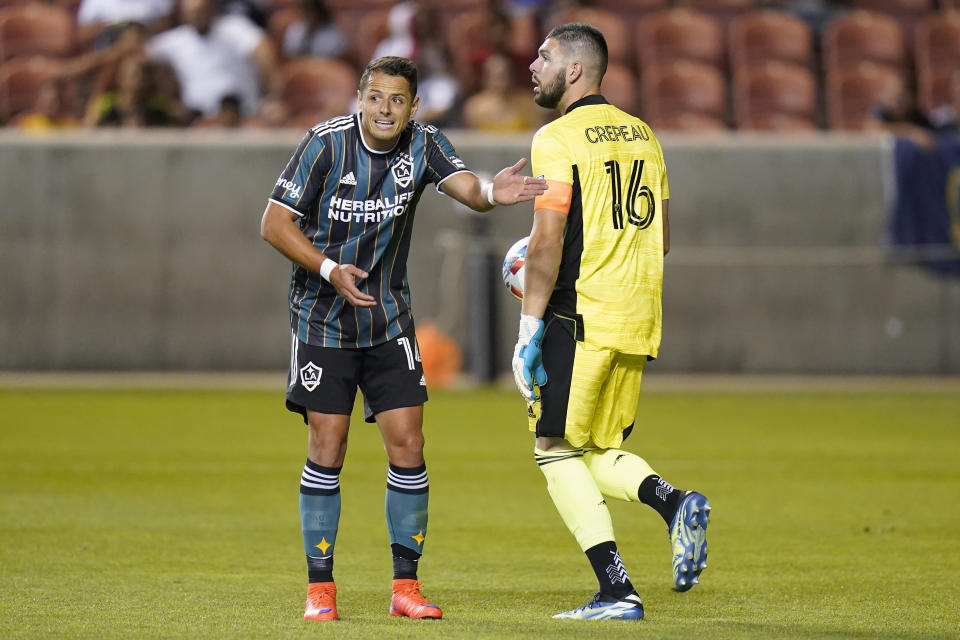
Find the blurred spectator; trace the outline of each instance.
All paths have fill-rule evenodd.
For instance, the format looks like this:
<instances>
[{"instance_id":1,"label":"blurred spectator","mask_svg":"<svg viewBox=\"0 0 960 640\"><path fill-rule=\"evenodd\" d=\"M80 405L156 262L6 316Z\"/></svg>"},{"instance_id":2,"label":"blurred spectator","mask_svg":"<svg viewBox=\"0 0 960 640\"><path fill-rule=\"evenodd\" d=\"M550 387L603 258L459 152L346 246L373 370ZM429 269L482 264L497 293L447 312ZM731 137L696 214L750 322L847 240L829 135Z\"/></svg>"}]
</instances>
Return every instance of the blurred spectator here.
<instances>
[{"instance_id":1,"label":"blurred spectator","mask_svg":"<svg viewBox=\"0 0 960 640\"><path fill-rule=\"evenodd\" d=\"M957 117L952 108L938 108L929 113L925 113L918 107L912 91L902 83L892 81L886 84L885 89L879 100L869 110L869 118L865 128L872 130L885 130L899 137L907 138L919 145L929 147L934 144L934 134L957 130Z\"/></svg>"},{"instance_id":2,"label":"blurred spectator","mask_svg":"<svg viewBox=\"0 0 960 640\"><path fill-rule=\"evenodd\" d=\"M515 88L512 83L511 61L503 54L495 54L488 57L482 69L483 87L480 92L469 98L464 105L463 122L466 127L483 131L508 133L528 131L536 128L543 124L544 116L534 102L532 91L526 91Z\"/></svg>"},{"instance_id":3,"label":"blurred spectator","mask_svg":"<svg viewBox=\"0 0 960 640\"><path fill-rule=\"evenodd\" d=\"M501 11L491 8L488 12L487 20L482 34L470 41L467 57L470 75L474 78L481 79L484 65L488 58L495 54L506 56L510 65L511 83L515 85L530 79L529 65L536 57L536 48L541 43L537 43L532 51L514 52L513 24L510 17ZM479 87L480 82L473 84L473 88Z\"/></svg>"},{"instance_id":4,"label":"blurred spectator","mask_svg":"<svg viewBox=\"0 0 960 640\"><path fill-rule=\"evenodd\" d=\"M373 54L373 60L385 56L398 56L415 59L417 44L414 33L415 21L418 11L418 4L413 0L407 0L396 3L390 10L387 17L388 31L388 36L377 44Z\"/></svg>"},{"instance_id":5,"label":"blurred spectator","mask_svg":"<svg viewBox=\"0 0 960 640\"><path fill-rule=\"evenodd\" d=\"M347 39L334 22L331 14L324 0L301 0L300 5L304 17L290 24L285 31L282 46L283 55L289 58L308 56L331 58L341 58L347 51L349 43Z\"/></svg>"},{"instance_id":6,"label":"blurred spectator","mask_svg":"<svg viewBox=\"0 0 960 640\"><path fill-rule=\"evenodd\" d=\"M116 42L128 24L133 23L141 25L150 33L155 33L169 28L172 24L174 0L82 0L77 11L77 42L83 50L91 46L95 49L106 49Z\"/></svg>"},{"instance_id":7,"label":"blurred spectator","mask_svg":"<svg viewBox=\"0 0 960 640\"><path fill-rule=\"evenodd\" d=\"M56 129L76 127L80 124L79 120L70 113L65 98L66 85L62 79L53 79L44 84L38 95L33 109L17 118L13 124L21 130L32 132L42 132Z\"/></svg>"},{"instance_id":8,"label":"blurred spectator","mask_svg":"<svg viewBox=\"0 0 960 640\"><path fill-rule=\"evenodd\" d=\"M449 65L451 59L439 20L439 13L437 9L420 7L414 22L414 32L416 44L414 59L417 63L420 71L418 93L421 101L416 119L440 126L449 126L458 114L456 109L460 95L460 86Z\"/></svg>"},{"instance_id":9,"label":"blurred spectator","mask_svg":"<svg viewBox=\"0 0 960 640\"><path fill-rule=\"evenodd\" d=\"M100 81L104 88L93 95L88 104L84 118L85 126L154 127L178 124L184 120L183 107L169 90L165 90L162 79L163 69L159 63L144 60L138 55L129 55L104 70L105 78Z\"/></svg>"},{"instance_id":10,"label":"blurred spectator","mask_svg":"<svg viewBox=\"0 0 960 640\"><path fill-rule=\"evenodd\" d=\"M229 95L221 99L220 109L215 116L209 118L205 118L194 123L193 127L208 128L237 128L244 125L244 119L240 110L240 101L237 96Z\"/></svg>"},{"instance_id":11,"label":"blurred spectator","mask_svg":"<svg viewBox=\"0 0 960 640\"><path fill-rule=\"evenodd\" d=\"M406 57L414 60L418 64L420 74L418 92L420 103L415 118L419 121L431 123L440 126L448 126L456 116L456 107L460 92L459 83L449 69L450 56L438 21L439 11L413 1L399 2L391 8L388 17L390 35L378 44L374 52L374 59L389 55Z\"/></svg>"},{"instance_id":12,"label":"blurred spectator","mask_svg":"<svg viewBox=\"0 0 960 640\"><path fill-rule=\"evenodd\" d=\"M169 63L180 85L181 99L185 106L199 115L213 117L220 109L221 100L228 95L239 96L243 115L252 115L278 101L280 90L277 54L268 36L247 18L240 15L215 15L214 0L182 0L181 8L184 24L153 37L146 44L146 51L151 58ZM261 104L262 85L268 92L268 100Z\"/></svg>"},{"instance_id":13,"label":"blurred spectator","mask_svg":"<svg viewBox=\"0 0 960 640\"><path fill-rule=\"evenodd\" d=\"M215 13L223 15L242 15L261 28L267 28L268 12L263 0L216 0L215 5Z\"/></svg>"}]
</instances>

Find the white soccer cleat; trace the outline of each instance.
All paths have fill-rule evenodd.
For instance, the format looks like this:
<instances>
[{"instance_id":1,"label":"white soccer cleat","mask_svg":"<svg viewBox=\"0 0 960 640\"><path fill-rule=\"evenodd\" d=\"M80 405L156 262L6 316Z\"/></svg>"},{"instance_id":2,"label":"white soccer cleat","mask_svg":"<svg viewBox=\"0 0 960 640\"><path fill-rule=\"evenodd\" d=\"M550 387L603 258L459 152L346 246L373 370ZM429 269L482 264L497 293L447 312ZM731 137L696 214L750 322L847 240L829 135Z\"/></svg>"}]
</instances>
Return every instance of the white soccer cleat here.
<instances>
[{"instance_id":1,"label":"white soccer cleat","mask_svg":"<svg viewBox=\"0 0 960 640\"><path fill-rule=\"evenodd\" d=\"M640 597L634 592L619 600L613 601L604 600L599 592L587 603L575 609L554 615L553 618L562 619L600 620L605 619L630 620L638 620L643 618L644 611Z\"/></svg>"}]
</instances>

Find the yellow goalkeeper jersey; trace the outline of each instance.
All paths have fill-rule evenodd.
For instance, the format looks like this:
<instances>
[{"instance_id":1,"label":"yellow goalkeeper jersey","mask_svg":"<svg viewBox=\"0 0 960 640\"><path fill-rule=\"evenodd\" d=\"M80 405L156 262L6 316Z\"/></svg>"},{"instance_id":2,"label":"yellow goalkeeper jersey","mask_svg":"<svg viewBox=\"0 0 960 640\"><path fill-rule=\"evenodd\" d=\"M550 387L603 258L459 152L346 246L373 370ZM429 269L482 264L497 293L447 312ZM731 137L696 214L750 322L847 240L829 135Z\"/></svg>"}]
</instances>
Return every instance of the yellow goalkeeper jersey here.
<instances>
[{"instance_id":1,"label":"yellow goalkeeper jersey","mask_svg":"<svg viewBox=\"0 0 960 640\"><path fill-rule=\"evenodd\" d=\"M531 154L533 175L543 175L551 188L536 199L534 209L549 209L567 213L562 260L549 307L559 316L575 319L576 338L588 346L657 357L662 329L661 297L663 274L663 228L662 201L670 197L662 149L646 123L608 103L601 95L590 95L572 104L564 115L541 128L533 138Z\"/></svg>"}]
</instances>

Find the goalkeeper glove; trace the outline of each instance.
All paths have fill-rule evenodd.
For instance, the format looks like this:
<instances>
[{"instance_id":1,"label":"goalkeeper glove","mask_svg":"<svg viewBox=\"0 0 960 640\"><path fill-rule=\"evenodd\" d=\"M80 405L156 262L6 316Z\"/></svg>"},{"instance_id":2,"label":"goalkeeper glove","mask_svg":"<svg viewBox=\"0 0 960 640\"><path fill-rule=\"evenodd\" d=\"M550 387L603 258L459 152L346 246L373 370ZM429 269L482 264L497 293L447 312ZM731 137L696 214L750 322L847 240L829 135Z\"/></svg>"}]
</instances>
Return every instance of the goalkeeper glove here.
<instances>
[{"instance_id":1,"label":"goalkeeper glove","mask_svg":"<svg viewBox=\"0 0 960 640\"><path fill-rule=\"evenodd\" d=\"M541 345L545 327L543 320L529 315L520 315L519 335L512 362L512 366L517 386L528 403L539 401L539 392L537 388L547 383L547 375L543 365Z\"/></svg>"}]
</instances>

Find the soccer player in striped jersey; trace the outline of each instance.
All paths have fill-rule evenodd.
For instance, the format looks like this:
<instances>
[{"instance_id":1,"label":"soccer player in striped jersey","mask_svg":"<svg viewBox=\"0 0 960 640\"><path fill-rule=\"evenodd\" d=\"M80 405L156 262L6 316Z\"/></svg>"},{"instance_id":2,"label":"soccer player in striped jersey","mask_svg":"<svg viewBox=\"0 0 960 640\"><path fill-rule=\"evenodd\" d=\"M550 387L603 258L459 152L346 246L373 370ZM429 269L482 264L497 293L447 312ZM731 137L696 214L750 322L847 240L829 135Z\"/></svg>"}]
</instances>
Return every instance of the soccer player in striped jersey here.
<instances>
[{"instance_id":1,"label":"soccer player in striped jersey","mask_svg":"<svg viewBox=\"0 0 960 640\"><path fill-rule=\"evenodd\" d=\"M645 612L619 555L605 497L642 502L654 508L666 522L672 546L674 585L679 592L691 588L706 565L706 527L710 505L701 493L679 491L657 475L645 460L620 448L635 424L644 362L657 356L661 334L661 301L663 258L669 248L667 175L661 147L645 123L608 103L598 90L607 65L607 47L602 34L590 25L576 23L558 26L549 33L531 66L535 102L563 114L534 135L531 156L533 172L546 178L550 190L535 199L533 226L526 254L524 295L513 367L518 386L528 402L530 427L536 434L535 459L546 478L549 495L594 568L600 591L586 604L553 617L587 619L641 619ZM639 427L652 437L653 424Z\"/></svg>"},{"instance_id":2,"label":"soccer player in striped jersey","mask_svg":"<svg viewBox=\"0 0 960 640\"><path fill-rule=\"evenodd\" d=\"M273 189L261 222L261 236L294 263L289 294L292 349L286 397L287 408L302 415L309 428L308 453L300 484L300 512L309 583L304 619L337 620L333 563L340 510L339 476L344 462L351 413L358 387L363 393L367 421L378 423L389 460L385 509L393 556L394 576L390 615L417 618L441 618L441 610L423 597L416 572L427 532L428 478L423 454L422 409L427 395L415 334L406 267L417 201L428 184L479 212L497 205L528 201L546 191L545 181L519 175L526 159L500 171L492 181L483 181L465 168L448 139L434 127L411 120L418 107L416 64L404 58L388 57L372 61L361 76L358 94L359 112L319 123L306 134Z\"/></svg>"}]
</instances>

